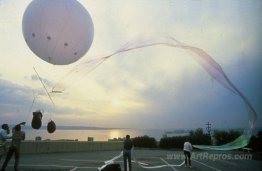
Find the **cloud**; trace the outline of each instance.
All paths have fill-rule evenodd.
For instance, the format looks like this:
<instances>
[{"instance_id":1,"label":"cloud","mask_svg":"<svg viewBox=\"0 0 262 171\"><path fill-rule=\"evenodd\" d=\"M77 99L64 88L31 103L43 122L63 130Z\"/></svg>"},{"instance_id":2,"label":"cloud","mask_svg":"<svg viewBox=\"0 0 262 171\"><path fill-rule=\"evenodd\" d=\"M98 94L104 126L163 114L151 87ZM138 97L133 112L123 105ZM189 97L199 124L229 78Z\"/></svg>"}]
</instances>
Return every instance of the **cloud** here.
<instances>
[{"instance_id":1,"label":"cloud","mask_svg":"<svg viewBox=\"0 0 262 171\"><path fill-rule=\"evenodd\" d=\"M6 8L6 3L0 22L4 23L5 27L1 28L1 32L12 32L10 40L10 34L0 34L2 47L3 59L1 64L0 85L1 90L0 95L0 121L15 121L29 115L29 109L34 97L37 99L32 109L44 109L46 118L54 118L58 124L83 125L90 122L104 126L132 127L136 126L146 128L169 128L197 127L203 125L208 120L215 124L237 126L244 124L246 117L246 112L241 101L218 84L212 81L208 74L203 71L201 67L184 52L164 47L153 47L141 49L116 56L102 64L91 73L76 74L65 81L65 91L60 94L51 94L56 105L55 109L50 102L36 74L33 74L32 65L37 68L42 79L48 90L74 66L56 66L50 65L37 58L26 45L22 37L20 20L24 9L29 2L19 1L19 4L13 3ZM90 1L80 0L91 14L95 28L95 35L92 47L86 56L79 63L94 54L108 54L137 37L165 35L170 35L184 42L203 49L213 56L222 66L229 77L251 101L260 114L261 112L261 96L259 92L261 85L260 69L262 32L260 28L261 22L258 17L261 13L256 3L217 1L204 3L197 1L185 1L173 3L166 1L108 1ZM17 36L21 36L18 42ZM12 14L11 18L6 16Z\"/></svg>"},{"instance_id":2,"label":"cloud","mask_svg":"<svg viewBox=\"0 0 262 171\"><path fill-rule=\"evenodd\" d=\"M19 85L6 80L0 79L0 118L1 122L13 123L14 124L23 120L27 120L29 122L27 119L32 117L29 117L33 111L38 110L42 110L47 114L47 118L44 120L48 120L52 114L57 115L62 115L70 113L82 115L85 111L76 108L72 106L58 106L54 107L43 90L36 90L31 88L31 87ZM32 105L33 101L35 103Z\"/></svg>"},{"instance_id":3,"label":"cloud","mask_svg":"<svg viewBox=\"0 0 262 171\"><path fill-rule=\"evenodd\" d=\"M53 83L49 81L47 80L49 79L42 78L40 77L44 84L50 87L52 87ZM31 80L34 81L40 81L37 75L35 74L33 75L31 75Z\"/></svg>"},{"instance_id":4,"label":"cloud","mask_svg":"<svg viewBox=\"0 0 262 171\"><path fill-rule=\"evenodd\" d=\"M0 90L1 88L0 95L0 104L1 122L18 122L18 116L21 115L25 115L28 110L29 107L32 100L32 92L30 88L25 86L21 86L16 84L11 83L11 82L0 79Z\"/></svg>"}]
</instances>

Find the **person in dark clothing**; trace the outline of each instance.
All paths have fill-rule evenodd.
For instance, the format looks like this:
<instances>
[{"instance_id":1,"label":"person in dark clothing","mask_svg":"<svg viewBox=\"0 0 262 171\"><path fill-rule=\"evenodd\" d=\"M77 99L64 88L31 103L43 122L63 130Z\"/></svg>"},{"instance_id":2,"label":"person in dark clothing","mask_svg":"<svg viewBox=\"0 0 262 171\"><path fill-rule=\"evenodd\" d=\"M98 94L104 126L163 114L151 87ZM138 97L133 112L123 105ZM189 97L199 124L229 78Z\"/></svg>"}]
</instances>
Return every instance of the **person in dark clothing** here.
<instances>
[{"instance_id":1,"label":"person in dark clothing","mask_svg":"<svg viewBox=\"0 0 262 171\"><path fill-rule=\"evenodd\" d=\"M9 136L8 137L9 132L10 132L8 124L3 124L1 129L0 130L0 162L2 157L7 151L7 145L6 143L7 139L11 139L13 137Z\"/></svg>"},{"instance_id":2,"label":"person in dark clothing","mask_svg":"<svg viewBox=\"0 0 262 171\"><path fill-rule=\"evenodd\" d=\"M123 158L124 160L124 171L127 171L127 162L128 160L129 171L131 171L132 167L131 162L131 150L133 147L133 143L131 139L130 140L130 135L126 135L126 138L124 142Z\"/></svg>"},{"instance_id":3,"label":"person in dark clothing","mask_svg":"<svg viewBox=\"0 0 262 171\"><path fill-rule=\"evenodd\" d=\"M14 169L16 171L18 170L18 166L20 155L20 147L21 141L25 139L25 132L21 131L21 125L24 125L25 123L26 122L22 122L14 127L14 131L13 132L11 145L9 149L5 160L2 166L2 167L1 171L5 171L5 169L13 154L14 152L15 156L15 160Z\"/></svg>"}]
</instances>

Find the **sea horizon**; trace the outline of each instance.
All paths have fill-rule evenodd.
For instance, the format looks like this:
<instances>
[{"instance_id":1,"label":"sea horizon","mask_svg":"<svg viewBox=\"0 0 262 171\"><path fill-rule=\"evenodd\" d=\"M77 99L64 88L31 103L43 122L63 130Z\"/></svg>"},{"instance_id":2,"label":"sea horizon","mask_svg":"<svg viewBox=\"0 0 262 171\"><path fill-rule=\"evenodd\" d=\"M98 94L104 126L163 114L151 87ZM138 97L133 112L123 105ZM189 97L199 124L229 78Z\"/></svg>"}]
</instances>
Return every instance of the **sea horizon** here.
<instances>
[{"instance_id":1,"label":"sea horizon","mask_svg":"<svg viewBox=\"0 0 262 171\"><path fill-rule=\"evenodd\" d=\"M170 128L162 129L156 129L134 128L120 128L102 127L90 126L92 127L86 126L69 126L61 125L57 127L55 132L51 134L47 132L47 127L43 126L39 129L32 129L31 126L24 126L23 128L26 133L26 140L35 140L37 136L38 138L41 137L41 140L66 140L83 141L87 141L91 138L95 141L100 141L119 140L124 138L128 133L131 137L146 136L152 137L159 141L165 135L170 137L175 136L183 136L188 135L190 131L196 129L174 129ZM226 128L221 129L217 128L213 128L213 130L226 130L224 131L235 130L241 131L244 129L238 128L234 128L230 129ZM255 128L252 135L256 135L262 128Z\"/></svg>"}]
</instances>

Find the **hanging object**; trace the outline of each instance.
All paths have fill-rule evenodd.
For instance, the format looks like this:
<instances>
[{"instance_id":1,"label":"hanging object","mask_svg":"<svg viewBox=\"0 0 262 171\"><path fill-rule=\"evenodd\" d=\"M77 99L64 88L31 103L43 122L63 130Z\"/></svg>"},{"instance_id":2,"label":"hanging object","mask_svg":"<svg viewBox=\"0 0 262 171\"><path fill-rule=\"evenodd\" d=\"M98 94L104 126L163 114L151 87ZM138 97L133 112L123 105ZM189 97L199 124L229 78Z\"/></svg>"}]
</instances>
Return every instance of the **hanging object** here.
<instances>
[{"instance_id":1,"label":"hanging object","mask_svg":"<svg viewBox=\"0 0 262 171\"><path fill-rule=\"evenodd\" d=\"M33 0L28 6L25 11L23 16L22 27L23 35L26 42L30 49L39 57L45 61L52 64L57 65L65 65L70 64L76 61L86 54L90 47L93 41L94 29L93 23L90 15L86 9L76 0Z\"/></svg>"},{"instance_id":2,"label":"hanging object","mask_svg":"<svg viewBox=\"0 0 262 171\"><path fill-rule=\"evenodd\" d=\"M34 129L39 129L41 127L42 123L42 118L43 116L40 110L33 112L33 118L31 123L31 127Z\"/></svg>"},{"instance_id":3,"label":"hanging object","mask_svg":"<svg viewBox=\"0 0 262 171\"><path fill-rule=\"evenodd\" d=\"M47 130L49 134L50 132L50 134L54 132L55 132L56 128L56 126L55 122L51 120L52 121L49 121L47 125Z\"/></svg>"}]
</instances>

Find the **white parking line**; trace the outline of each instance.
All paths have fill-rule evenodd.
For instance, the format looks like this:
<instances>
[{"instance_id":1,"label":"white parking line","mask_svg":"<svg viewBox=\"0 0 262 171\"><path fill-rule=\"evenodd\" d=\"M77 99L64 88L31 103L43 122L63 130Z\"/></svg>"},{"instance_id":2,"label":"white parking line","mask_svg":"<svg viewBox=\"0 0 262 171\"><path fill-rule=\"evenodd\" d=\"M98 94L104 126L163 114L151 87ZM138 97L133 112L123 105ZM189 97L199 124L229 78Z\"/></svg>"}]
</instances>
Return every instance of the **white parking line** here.
<instances>
[{"instance_id":1,"label":"white parking line","mask_svg":"<svg viewBox=\"0 0 262 171\"><path fill-rule=\"evenodd\" d=\"M221 171L221 170L206 164L196 160L191 159L194 161L205 166L209 168L217 171Z\"/></svg>"},{"instance_id":2,"label":"white parking line","mask_svg":"<svg viewBox=\"0 0 262 171\"><path fill-rule=\"evenodd\" d=\"M95 167L76 167L68 171L76 171L78 169L91 169L89 168L97 170L99 168Z\"/></svg>"},{"instance_id":3,"label":"white parking line","mask_svg":"<svg viewBox=\"0 0 262 171\"><path fill-rule=\"evenodd\" d=\"M162 158L160 156L160 159L167 165L171 165L169 163ZM171 168L175 171L179 171L174 168L175 167L170 166L170 168Z\"/></svg>"},{"instance_id":4,"label":"white parking line","mask_svg":"<svg viewBox=\"0 0 262 171\"><path fill-rule=\"evenodd\" d=\"M74 171L79 167L76 167L72 169L69 171Z\"/></svg>"}]
</instances>

